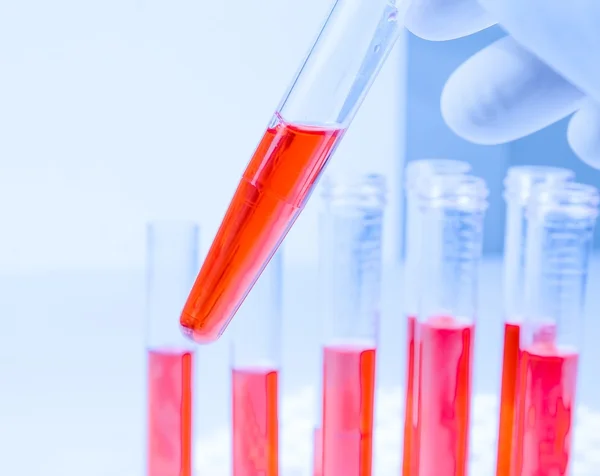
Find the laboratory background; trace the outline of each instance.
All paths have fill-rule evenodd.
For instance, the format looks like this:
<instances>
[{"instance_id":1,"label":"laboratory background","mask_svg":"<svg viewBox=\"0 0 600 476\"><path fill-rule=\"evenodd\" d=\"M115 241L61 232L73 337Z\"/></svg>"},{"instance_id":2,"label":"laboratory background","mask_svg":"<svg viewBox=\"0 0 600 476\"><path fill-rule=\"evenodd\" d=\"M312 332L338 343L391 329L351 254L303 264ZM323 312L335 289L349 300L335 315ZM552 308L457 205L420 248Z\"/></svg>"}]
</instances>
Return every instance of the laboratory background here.
<instances>
[{"instance_id":1,"label":"laboratory background","mask_svg":"<svg viewBox=\"0 0 600 476\"><path fill-rule=\"evenodd\" d=\"M0 207L3 224L0 239L0 475L135 476L144 474L147 462L146 283L148 222L198 222L200 261L206 254L244 169L330 6L321 0L240 2L131 0L92 2L26 0L0 5ZM450 73L473 53L505 34L496 27L464 39L441 43L424 41L404 31L328 168L327 174L381 174L387 182L383 242L382 312L380 320L373 467L374 476L401 474L406 328L402 299L405 221L404 169L411 161L433 157L468 161L474 174L484 179L490 190L478 287L477 338L474 361L470 456L476 475L494 474L503 340L502 262L506 212L502 184L510 166L547 165L573 169L579 182L600 187L600 173L578 160L567 145L565 121L519 141L499 146L477 146L459 138L443 123L439 104L442 88ZM281 349L279 466L282 476L312 476L314 415L320 389L321 310L318 287L320 190L316 191L282 246L283 319L279 345ZM196 348L194 474L216 476L231 474L230 348L236 320L217 343ZM600 260L594 251L590 264L583 348L579 376L573 476L599 474L600 386L598 376L600 325ZM600 233L595 234L594 249L600 245Z\"/></svg>"}]
</instances>

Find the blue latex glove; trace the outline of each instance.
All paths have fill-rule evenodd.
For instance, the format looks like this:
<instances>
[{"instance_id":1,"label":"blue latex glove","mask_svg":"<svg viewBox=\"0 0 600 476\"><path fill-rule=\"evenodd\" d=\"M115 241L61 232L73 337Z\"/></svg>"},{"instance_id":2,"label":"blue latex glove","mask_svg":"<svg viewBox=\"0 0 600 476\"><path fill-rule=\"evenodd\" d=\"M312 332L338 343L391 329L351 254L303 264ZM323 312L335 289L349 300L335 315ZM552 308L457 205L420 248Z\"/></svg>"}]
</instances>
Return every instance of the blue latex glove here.
<instances>
[{"instance_id":1,"label":"blue latex glove","mask_svg":"<svg viewBox=\"0 0 600 476\"><path fill-rule=\"evenodd\" d=\"M453 39L471 34L486 28L497 22L510 34L476 54L457 69L449 79L443 92L441 104L443 116L451 129L464 138L480 144L497 144L517 139L543 128L575 112L569 124L568 139L575 153L592 166L600 169L600 0L412 0L407 10L405 20L407 28L422 38L437 41Z\"/></svg>"}]
</instances>

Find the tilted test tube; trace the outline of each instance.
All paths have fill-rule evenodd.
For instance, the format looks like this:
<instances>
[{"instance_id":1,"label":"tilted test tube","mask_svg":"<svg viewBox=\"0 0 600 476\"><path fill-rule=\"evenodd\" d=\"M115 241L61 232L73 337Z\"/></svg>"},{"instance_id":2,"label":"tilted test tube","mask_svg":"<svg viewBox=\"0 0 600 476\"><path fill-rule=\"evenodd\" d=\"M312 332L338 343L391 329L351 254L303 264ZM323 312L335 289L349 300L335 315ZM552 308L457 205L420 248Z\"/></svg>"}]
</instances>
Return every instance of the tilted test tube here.
<instances>
[{"instance_id":1,"label":"tilted test tube","mask_svg":"<svg viewBox=\"0 0 600 476\"><path fill-rule=\"evenodd\" d=\"M510 476L510 469L514 454L513 434L515 422L516 394L516 385L518 378L518 364L521 324L524 314L525 264L525 252L527 225L526 214L527 206L532 191L537 185L559 186L574 179L574 172L564 168L522 165L509 168L504 183L504 197L506 205L506 214L503 269L504 316L505 319L502 367L501 394L497 456L497 476Z\"/></svg>"},{"instance_id":2,"label":"tilted test tube","mask_svg":"<svg viewBox=\"0 0 600 476\"><path fill-rule=\"evenodd\" d=\"M232 460L233 476L277 476L279 472L279 396L281 353L283 262L283 248L280 248L268 265L240 309L240 314L233 327L232 364L232 412L233 456Z\"/></svg>"},{"instance_id":3,"label":"tilted test tube","mask_svg":"<svg viewBox=\"0 0 600 476\"><path fill-rule=\"evenodd\" d=\"M416 456L413 452L418 450L413 444L416 428L413 422L414 361L414 355L415 329L418 311L418 296L419 275L421 270L422 225L420 203L418 195L418 185L420 181L431 175L453 175L467 173L471 168L467 162L447 159L424 159L408 162L405 171L406 213L405 228L406 243L405 248L403 290L403 307L407 324L407 348L405 386L406 390L405 401L402 470L403 476L413 476L412 461L416 461Z\"/></svg>"},{"instance_id":4,"label":"tilted test tube","mask_svg":"<svg viewBox=\"0 0 600 476\"><path fill-rule=\"evenodd\" d=\"M477 310L478 269L482 253L483 225L488 193L486 185L482 179L469 175L432 175L419 184L418 195L423 224L419 294L418 320L415 331L414 409L416 425L417 460L414 464L416 476L466 476L468 472L468 452L475 322Z\"/></svg>"},{"instance_id":5,"label":"tilted test tube","mask_svg":"<svg viewBox=\"0 0 600 476\"><path fill-rule=\"evenodd\" d=\"M527 209L527 236L525 270L525 313L520 343L520 369L517 400L517 422L515 434L516 458L514 474L518 476L548 475L567 476L570 471L578 367L583 333L583 312L588 266L600 198L596 187L570 182L560 186L538 186L533 191Z\"/></svg>"},{"instance_id":6,"label":"tilted test tube","mask_svg":"<svg viewBox=\"0 0 600 476\"><path fill-rule=\"evenodd\" d=\"M187 335L198 342L205 343L218 339L303 209L326 165L349 126L385 60L403 29L403 23L399 8L405 1L387 0L336 0L324 25L270 123L242 177L181 315L180 322Z\"/></svg>"},{"instance_id":7,"label":"tilted test tube","mask_svg":"<svg viewBox=\"0 0 600 476\"><path fill-rule=\"evenodd\" d=\"M372 466L372 456L376 355L379 325L382 264L382 230L386 191L384 177L377 175L367 175L354 180L329 180L324 184L323 207L320 224L320 270L322 279L320 304L323 312L324 334L322 382L321 421L315 435L315 452L322 451L315 459L321 459L321 467L315 467L314 474L325 476L370 476Z\"/></svg>"},{"instance_id":8,"label":"tilted test tube","mask_svg":"<svg viewBox=\"0 0 600 476\"><path fill-rule=\"evenodd\" d=\"M146 338L147 360L147 453L146 476L163 476L167 474L189 476L193 475L194 429L194 385L195 345L183 336L174 318L179 313L181 305L198 270L199 227L194 223L182 221L156 221L147 225L146 240Z\"/></svg>"}]
</instances>

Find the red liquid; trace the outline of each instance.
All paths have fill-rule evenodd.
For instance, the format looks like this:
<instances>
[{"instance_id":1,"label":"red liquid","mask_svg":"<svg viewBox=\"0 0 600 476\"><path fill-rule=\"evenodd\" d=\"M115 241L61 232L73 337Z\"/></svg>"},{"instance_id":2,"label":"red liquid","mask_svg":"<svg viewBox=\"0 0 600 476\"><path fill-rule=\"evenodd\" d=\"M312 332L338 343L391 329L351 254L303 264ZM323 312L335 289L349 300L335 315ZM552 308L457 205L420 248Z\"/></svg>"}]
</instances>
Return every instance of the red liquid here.
<instances>
[{"instance_id":1,"label":"red liquid","mask_svg":"<svg viewBox=\"0 0 600 476\"><path fill-rule=\"evenodd\" d=\"M372 452L376 352L374 348L346 345L326 346L324 350L323 413L323 476L371 476Z\"/></svg>"},{"instance_id":2,"label":"red liquid","mask_svg":"<svg viewBox=\"0 0 600 476\"><path fill-rule=\"evenodd\" d=\"M503 359L501 393L501 400L499 424L499 431L496 476L511 476L511 466L514 461L514 452L513 437L515 429L516 415L517 382L519 377L520 331L520 325L515 323L507 323L505 325Z\"/></svg>"},{"instance_id":3,"label":"red liquid","mask_svg":"<svg viewBox=\"0 0 600 476\"><path fill-rule=\"evenodd\" d=\"M467 476L468 454L472 364L474 329L473 323L464 323L449 317L435 317L417 325L417 334L420 341L419 412L418 430L419 436L419 476Z\"/></svg>"},{"instance_id":4,"label":"red liquid","mask_svg":"<svg viewBox=\"0 0 600 476\"><path fill-rule=\"evenodd\" d=\"M558 351L552 344L542 343L535 343L521 353L521 388L519 394L519 407L517 435L517 476L567 476L569 467L575 400L578 356L575 352L571 353Z\"/></svg>"},{"instance_id":5,"label":"red liquid","mask_svg":"<svg viewBox=\"0 0 600 476\"><path fill-rule=\"evenodd\" d=\"M407 366L406 373L407 377L406 384L405 410L404 429L404 445L403 449L402 476L416 476L418 473L418 461L417 428L413 419L414 406L413 402L415 389L414 383L415 365L415 332L417 319L413 316L407 316Z\"/></svg>"},{"instance_id":6,"label":"red liquid","mask_svg":"<svg viewBox=\"0 0 600 476\"><path fill-rule=\"evenodd\" d=\"M232 374L233 445L233 476L278 476L278 470L278 371L272 370L246 368L248 369L233 369Z\"/></svg>"},{"instance_id":7,"label":"red liquid","mask_svg":"<svg viewBox=\"0 0 600 476\"><path fill-rule=\"evenodd\" d=\"M323 431L319 428L314 429L313 442L313 476L323 476Z\"/></svg>"},{"instance_id":8,"label":"red liquid","mask_svg":"<svg viewBox=\"0 0 600 476\"><path fill-rule=\"evenodd\" d=\"M241 180L186 303L180 319L181 324L188 335L198 342L211 342L218 339L300 213L311 191L344 131L340 129L313 126L291 125L280 120L267 130ZM236 137L233 130L232 141Z\"/></svg>"},{"instance_id":9,"label":"red liquid","mask_svg":"<svg viewBox=\"0 0 600 476\"><path fill-rule=\"evenodd\" d=\"M193 354L187 351L149 350L148 371L148 449L147 476L192 476L192 461L193 443L192 422Z\"/></svg>"}]
</instances>

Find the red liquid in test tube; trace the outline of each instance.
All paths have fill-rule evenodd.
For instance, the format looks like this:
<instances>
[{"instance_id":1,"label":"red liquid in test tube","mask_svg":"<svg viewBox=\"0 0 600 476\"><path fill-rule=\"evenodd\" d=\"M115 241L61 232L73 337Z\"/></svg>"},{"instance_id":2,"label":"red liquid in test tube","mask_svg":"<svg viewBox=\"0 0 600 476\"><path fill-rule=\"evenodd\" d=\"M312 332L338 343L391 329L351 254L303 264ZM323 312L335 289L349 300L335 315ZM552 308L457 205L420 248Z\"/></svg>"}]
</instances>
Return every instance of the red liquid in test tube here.
<instances>
[{"instance_id":1,"label":"red liquid in test tube","mask_svg":"<svg viewBox=\"0 0 600 476\"><path fill-rule=\"evenodd\" d=\"M187 476L192 476L193 429L192 422L192 411L193 353L187 351L165 350L148 350L148 451L147 476L164 476L168 475Z\"/></svg>"},{"instance_id":2,"label":"red liquid in test tube","mask_svg":"<svg viewBox=\"0 0 600 476\"><path fill-rule=\"evenodd\" d=\"M417 325L420 345L420 376L419 401L420 409L418 429L420 449L419 466L419 474L423 476L446 475L466 476L468 469L468 455L474 328L474 323L466 323L451 317L433 317Z\"/></svg>"},{"instance_id":3,"label":"red liquid in test tube","mask_svg":"<svg viewBox=\"0 0 600 476\"><path fill-rule=\"evenodd\" d=\"M573 431L578 360L577 352L560 351L551 344L543 343L535 343L523 350L521 357L521 380L522 390L519 397L519 423L516 432L516 475L522 476L537 475L568 476Z\"/></svg>"},{"instance_id":4,"label":"red liquid in test tube","mask_svg":"<svg viewBox=\"0 0 600 476\"><path fill-rule=\"evenodd\" d=\"M418 474L418 435L416 423L414 415L416 408L413 401L415 396L415 337L417 322L417 318L413 316L407 316L407 366L406 385L405 404L404 427L404 440L402 466L402 476L412 476Z\"/></svg>"},{"instance_id":5,"label":"red liquid in test tube","mask_svg":"<svg viewBox=\"0 0 600 476\"><path fill-rule=\"evenodd\" d=\"M483 224L487 203L488 189L483 179L465 174L430 176L419 185L417 197L422 213L422 282L417 288L419 308L413 329L409 329L409 347L412 339L413 364L412 377L412 400L406 404L412 407L414 429L410 433L410 464L407 470L410 476L467 476L469 472L469 444L473 357L477 308L476 286L483 239Z\"/></svg>"},{"instance_id":6,"label":"red liquid in test tube","mask_svg":"<svg viewBox=\"0 0 600 476\"><path fill-rule=\"evenodd\" d=\"M315 428L313 432L313 476L323 476L323 432L321 428Z\"/></svg>"},{"instance_id":7,"label":"red liquid in test tube","mask_svg":"<svg viewBox=\"0 0 600 476\"><path fill-rule=\"evenodd\" d=\"M519 323L506 322L505 324L503 354L500 411L497 468L497 476L511 476L511 467L514 461L515 455L514 445L513 441L516 429L517 389L519 377L520 336L521 326Z\"/></svg>"},{"instance_id":8,"label":"red liquid in test tube","mask_svg":"<svg viewBox=\"0 0 600 476\"><path fill-rule=\"evenodd\" d=\"M584 307L585 289L591 244L600 201L598 190L590 186L571 182L553 186L541 185L532 193L527 206L527 237L525 259L525 313L521 330L519 374L517 393L516 426L514 436L515 456L513 475L518 476L567 476L571 474L571 455L576 405L577 376L583 318L581 314Z\"/></svg>"},{"instance_id":9,"label":"red liquid in test tube","mask_svg":"<svg viewBox=\"0 0 600 476\"><path fill-rule=\"evenodd\" d=\"M238 476L276 476L278 472L278 370L251 368L235 368L232 372L233 428L233 475Z\"/></svg>"},{"instance_id":10,"label":"red liquid in test tube","mask_svg":"<svg viewBox=\"0 0 600 476\"><path fill-rule=\"evenodd\" d=\"M376 349L354 345L336 345L324 347L323 414L323 476L367 476L371 475L372 457L373 422L375 389L375 375Z\"/></svg>"},{"instance_id":11,"label":"red liquid in test tube","mask_svg":"<svg viewBox=\"0 0 600 476\"><path fill-rule=\"evenodd\" d=\"M374 2L370 0L338 0L333 3L321 30L293 80L243 175L180 317L180 323L187 336L200 343L209 343L219 338L301 212L337 145L350 125L403 28L399 7L393 2ZM231 130L232 141L238 138L238 131Z\"/></svg>"},{"instance_id":12,"label":"red liquid in test tube","mask_svg":"<svg viewBox=\"0 0 600 476\"><path fill-rule=\"evenodd\" d=\"M506 201L506 224L504 242L503 276L504 308L507 318L504 328L504 339L502 365L501 392L496 472L496 476L517 476L514 471L517 451L518 402L520 375L520 341L522 337L522 320L525 312L524 299L525 282L524 267L528 220L526 210L533 190L540 185L560 186L573 179L574 173L569 169L541 166L521 165L510 167L504 182L504 197ZM543 338L543 335L534 335L532 339Z\"/></svg>"},{"instance_id":13,"label":"red liquid in test tube","mask_svg":"<svg viewBox=\"0 0 600 476\"><path fill-rule=\"evenodd\" d=\"M251 160L237 189L200 272L183 311L180 322L186 333L199 342L210 342L216 340L238 308L256 279L295 221L316 181L339 140L343 136L344 130L334 128L288 124L280 117L276 117L276 123L266 131Z\"/></svg>"},{"instance_id":14,"label":"red liquid in test tube","mask_svg":"<svg viewBox=\"0 0 600 476\"><path fill-rule=\"evenodd\" d=\"M445 159L425 159L412 161L407 164L405 172L406 181L405 185L407 206L406 213L406 249L404 265L404 310L407 314L406 366L405 383L405 402L402 465L402 476L413 476L418 475L418 445L417 420L418 403L414 402L418 386L415 382L415 356L419 354L415 346L418 305L418 298L422 268L421 250L423 243L423 232L422 213L418 196L419 183L425 178L432 175L446 175L463 174L469 172L470 166L467 162Z\"/></svg>"},{"instance_id":15,"label":"red liquid in test tube","mask_svg":"<svg viewBox=\"0 0 600 476\"><path fill-rule=\"evenodd\" d=\"M275 255L254 287L240 310L241 316L233 326L234 334L232 353L232 388L231 392L233 445L232 460L233 476L279 476L279 404L280 352L282 308L281 303L283 274L281 250Z\"/></svg>"},{"instance_id":16,"label":"red liquid in test tube","mask_svg":"<svg viewBox=\"0 0 600 476\"><path fill-rule=\"evenodd\" d=\"M194 380L195 350L182 335L177 325L173 325L173 318L178 315L181 305L198 269L198 248L199 228L193 223L178 221L157 221L147 225L146 316L147 390L146 388L147 419L146 476L193 476L194 432Z\"/></svg>"},{"instance_id":17,"label":"red liquid in test tube","mask_svg":"<svg viewBox=\"0 0 600 476\"><path fill-rule=\"evenodd\" d=\"M324 190L325 205L319 228L321 237L320 256L320 267L323 279L321 302L324 310L323 318L326 333L322 354L322 385L321 414L314 440L315 464L321 463L321 467L314 467L314 474L325 476L371 476L373 460L372 451L373 440L377 335L378 331L381 270L381 247L383 216L385 201L385 183L383 177L376 175L366 175L355 181L326 180Z\"/></svg>"}]
</instances>

